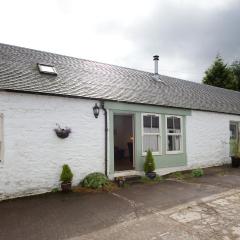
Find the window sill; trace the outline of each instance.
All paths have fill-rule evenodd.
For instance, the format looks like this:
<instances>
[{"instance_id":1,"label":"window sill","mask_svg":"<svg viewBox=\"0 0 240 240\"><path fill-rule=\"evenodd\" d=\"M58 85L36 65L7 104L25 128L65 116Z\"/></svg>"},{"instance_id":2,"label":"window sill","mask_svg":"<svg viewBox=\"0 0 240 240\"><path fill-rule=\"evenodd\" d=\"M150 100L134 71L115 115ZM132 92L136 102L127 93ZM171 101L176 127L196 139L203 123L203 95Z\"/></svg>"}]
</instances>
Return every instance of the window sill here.
<instances>
[{"instance_id":1,"label":"window sill","mask_svg":"<svg viewBox=\"0 0 240 240\"><path fill-rule=\"evenodd\" d=\"M181 151L166 151L166 155L171 155L182 154L185 152Z\"/></svg>"},{"instance_id":2,"label":"window sill","mask_svg":"<svg viewBox=\"0 0 240 240\"><path fill-rule=\"evenodd\" d=\"M162 153L158 152L152 152L152 155L155 156L159 156L164 155ZM148 154L144 152L143 154L142 152L142 157L144 157Z\"/></svg>"}]
</instances>

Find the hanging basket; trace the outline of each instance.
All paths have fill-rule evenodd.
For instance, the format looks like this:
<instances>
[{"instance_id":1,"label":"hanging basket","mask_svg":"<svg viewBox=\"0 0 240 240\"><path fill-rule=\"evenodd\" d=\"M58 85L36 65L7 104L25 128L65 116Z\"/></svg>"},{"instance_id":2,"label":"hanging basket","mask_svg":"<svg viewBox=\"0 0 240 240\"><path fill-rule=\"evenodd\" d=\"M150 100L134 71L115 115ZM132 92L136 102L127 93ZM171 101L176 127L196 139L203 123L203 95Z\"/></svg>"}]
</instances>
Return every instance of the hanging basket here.
<instances>
[{"instance_id":1,"label":"hanging basket","mask_svg":"<svg viewBox=\"0 0 240 240\"><path fill-rule=\"evenodd\" d=\"M63 128L61 128L58 124L58 128L55 128L54 130L56 134L58 137L63 139L68 137L71 132L71 129L67 127Z\"/></svg>"}]
</instances>

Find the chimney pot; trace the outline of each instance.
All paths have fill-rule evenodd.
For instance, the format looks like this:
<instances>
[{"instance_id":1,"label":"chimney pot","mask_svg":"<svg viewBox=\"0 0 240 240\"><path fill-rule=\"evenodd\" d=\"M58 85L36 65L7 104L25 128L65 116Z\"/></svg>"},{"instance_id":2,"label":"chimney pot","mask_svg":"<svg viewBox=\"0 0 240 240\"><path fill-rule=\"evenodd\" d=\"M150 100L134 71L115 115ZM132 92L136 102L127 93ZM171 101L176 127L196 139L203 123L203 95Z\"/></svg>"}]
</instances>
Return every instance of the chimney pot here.
<instances>
[{"instance_id":1,"label":"chimney pot","mask_svg":"<svg viewBox=\"0 0 240 240\"><path fill-rule=\"evenodd\" d=\"M154 55L153 57L154 65L154 74L158 74L158 66L159 56L158 55Z\"/></svg>"}]
</instances>

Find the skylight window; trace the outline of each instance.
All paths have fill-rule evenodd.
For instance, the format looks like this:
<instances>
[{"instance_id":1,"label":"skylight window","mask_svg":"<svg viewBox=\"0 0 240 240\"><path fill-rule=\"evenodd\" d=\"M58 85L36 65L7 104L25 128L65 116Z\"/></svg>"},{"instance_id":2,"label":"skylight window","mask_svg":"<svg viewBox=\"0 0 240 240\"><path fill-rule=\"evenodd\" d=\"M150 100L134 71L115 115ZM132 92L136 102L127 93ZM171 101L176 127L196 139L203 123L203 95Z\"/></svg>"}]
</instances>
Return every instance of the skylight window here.
<instances>
[{"instance_id":1,"label":"skylight window","mask_svg":"<svg viewBox=\"0 0 240 240\"><path fill-rule=\"evenodd\" d=\"M40 73L50 74L53 75L57 75L57 72L54 66L41 64L38 64L38 66Z\"/></svg>"}]
</instances>

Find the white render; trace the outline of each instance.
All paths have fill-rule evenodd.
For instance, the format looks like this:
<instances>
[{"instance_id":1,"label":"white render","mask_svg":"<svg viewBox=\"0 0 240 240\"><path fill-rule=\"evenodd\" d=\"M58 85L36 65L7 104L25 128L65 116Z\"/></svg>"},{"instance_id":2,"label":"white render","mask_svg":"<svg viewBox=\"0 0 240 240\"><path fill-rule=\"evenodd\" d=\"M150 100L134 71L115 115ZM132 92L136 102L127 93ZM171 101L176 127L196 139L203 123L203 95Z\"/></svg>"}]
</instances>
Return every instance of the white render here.
<instances>
[{"instance_id":1,"label":"white render","mask_svg":"<svg viewBox=\"0 0 240 240\"><path fill-rule=\"evenodd\" d=\"M3 115L4 121L4 132L3 136L4 148L3 160L0 164L0 199L39 193L50 191L54 188L59 186L59 178L63 164L69 164L74 175L73 182L74 185L78 184L82 178L90 172L99 171L104 173L104 116L101 110L98 119L94 117L92 108L97 101L89 100L29 94L25 94L5 92L0 92L0 111ZM60 124L61 127L70 127L72 131L68 138L64 139L58 138L55 133L56 123Z\"/></svg>"},{"instance_id":2,"label":"white render","mask_svg":"<svg viewBox=\"0 0 240 240\"><path fill-rule=\"evenodd\" d=\"M240 121L240 116L235 115L218 113L198 111L192 111L191 116L187 116L186 127L186 137L187 156L188 168L204 167L224 164L225 163L230 163L231 160L229 156L229 142L230 134L229 127L230 121Z\"/></svg>"},{"instance_id":3,"label":"white render","mask_svg":"<svg viewBox=\"0 0 240 240\"><path fill-rule=\"evenodd\" d=\"M235 121L240 122L240 116L228 114L191 110L191 116L186 116L186 139L187 161L187 165L179 167L173 167L158 169L155 171L160 175L164 175L172 172L181 171L197 168L201 168L231 163L231 159L229 155L229 143L230 135L229 126L231 121Z\"/></svg>"},{"instance_id":4,"label":"white render","mask_svg":"<svg viewBox=\"0 0 240 240\"><path fill-rule=\"evenodd\" d=\"M0 164L0 200L3 199L40 193L50 191L54 188L59 187L59 178L63 164L69 164L74 174L73 185L78 184L87 174L95 171L104 172L104 116L101 110L98 119L94 117L92 108L97 101L81 99L31 94L26 94L6 92L0 92L0 113L3 118L3 137L4 151L1 156L3 160ZM186 116L186 134L187 166L157 169L157 173L161 175L176 171L178 171L200 167L205 167L230 163L229 150L229 139L230 135L229 128L230 121L240 121L240 116L234 115L200 111L191 111L191 116ZM57 122L62 127L68 126L73 130L69 137L65 139L61 139L57 137L54 131ZM120 176L127 175L145 174L143 172L131 171L122 172ZM120 173L116 173L108 177L112 178Z\"/></svg>"}]
</instances>

